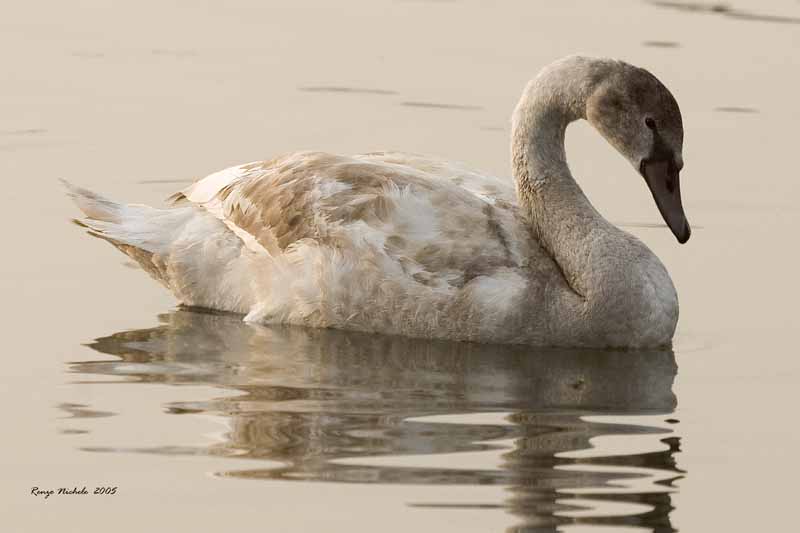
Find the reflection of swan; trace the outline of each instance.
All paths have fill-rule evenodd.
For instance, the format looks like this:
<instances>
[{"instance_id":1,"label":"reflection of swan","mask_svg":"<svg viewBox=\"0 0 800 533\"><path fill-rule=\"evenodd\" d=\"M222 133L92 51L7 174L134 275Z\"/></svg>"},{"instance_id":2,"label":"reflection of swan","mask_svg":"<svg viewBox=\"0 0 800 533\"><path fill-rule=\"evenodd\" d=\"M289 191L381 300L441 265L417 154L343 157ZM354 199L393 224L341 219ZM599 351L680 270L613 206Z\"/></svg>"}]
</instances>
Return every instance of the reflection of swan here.
<instances>
[{"instance_id":1,"label":"reflection of swan","mask_svg":"<svg viewBox=\"0 0 800 533\"><path fill-rule=\"evenodd\" d=\"M527 86L514 114L512 156L516 195L507 183L454 165L407 154L375 153L349 157L307 152L228 169L203 179L176 196L177 206L169 210L114 203L72 186L70 192L87 217L81 223L131 256L186 304L247 314L247 320L398 334L417 337L535 345L648 347L669 344L678 318L677 295L664 266L643 243L607 222L589 203L567 168L563 140L568 123L583 117L595 126L643 175L664 218L681 243L691 234L682 208L678 178L683 133L679 108L669 91L649 72L614 60L571 57L552 64Z\"/></svg>"},{"instance_id":2,"label":"reflection of swan","mask_svg":"<svg viewBox=\"0 0 800 533\"><path fill-rule=\"evenodd\" d=\"M96 340L90 347L121 359L73 363L72 370L85 375L125 377L147 383L208 385L242 393L209 400L169 404L168 414L210 413L228 419L229 430L223 441L200 448L92 446L95 451L132 451L169 454L206 454L279 462L278 466L242 461L243 469L225 472L225 476L255 479L306 480L387 484L492 484L506 486L510 492L507 509L527 523L555 525L570 521L593 522L591 517L575 519L555 515L572 503L564 489L600 489L598 498L652 506L651 515L602 518L610 524L668 524L669 490L608 494L608 481L653 475L636 469L662 471L661 479L680 475L673 462L678 440L653 427L600 423L583 420L586 414L660 414L672 412L676 401L671 389L677 368L671 350L636 352L540 350L430 341L281 326L265 328L245 324L231 316L179 311L163 316L161 327L124 332ZM515 441L498 468L452 468L392 463L392 456L441 454L507 448L508 438ZM604 435L652 435L651 451L627 455L568 458L562 453L590 448L589 439ZM473 420L466 413L511 413L506 424L493 419ZM605 472L565 470L564 465L605 465ZM457 415L443 422L428 415ZM371 463L374 456L384 456L378 464ZM608 465L626 466L621 473ZM459 502L435 502L454 506Z\"/></svg>"},{"instance_id":3,"label":"reflection of swan","mask_svg":"<svg viewBox=\"0 0 800 533\"><path fill-rule=\"evenodd\" d=\"M379 396L368 396L369 405L388 395L390 402L401 401L436 412L439 399L445 401L444 409L456 408L455 401L466 410L474 404L502 409L510 407L640 411L671 411L675 400L670 387L677 369L672 350L623 351L550 349L538 350L521 346L500 346L415 339L329 330L317 330L285 326L259 327L240 322L233 316L182 310L161 316L164 324L156 328L124 332L96 340L91 346L101 352L122 357L122 361L91 363L91 373L101 373L105 364L111 374L136 376L142 370L156 373L145 381L211 382L239 389L255 382L270 387L290 387L302 391L308 386L327 389L333 398L341 394L380 392ZM149 366L128 365L142 361Z\"/></svg>"}]
</instances>

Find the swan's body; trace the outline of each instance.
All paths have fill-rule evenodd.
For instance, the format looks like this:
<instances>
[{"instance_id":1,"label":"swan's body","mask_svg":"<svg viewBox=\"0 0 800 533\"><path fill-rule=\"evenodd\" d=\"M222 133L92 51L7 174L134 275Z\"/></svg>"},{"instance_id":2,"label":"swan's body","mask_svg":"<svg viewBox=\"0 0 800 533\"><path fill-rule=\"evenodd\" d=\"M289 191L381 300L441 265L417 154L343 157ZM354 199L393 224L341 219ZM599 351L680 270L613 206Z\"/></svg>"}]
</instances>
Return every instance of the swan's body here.
<instances>
[{"instance_id":1,"label":"swan's body","mask_svg":"<svg viewBox=\"0 0 800 533\"><path fill-rule=\"evenodd\" d=\"M468 341L571 346L650 346L669 344L678 318L677 294L663 265L642 242L615 227L596 212L569 174L562 147L565 125L582 115L569 107L585 88L577 78L561 102L540 98L550 83L560 83L545 71L527 89L515 113L512 152L516 184L471 172L459 166L402 153L376 153L345 157L320 153L299 153L231 168L204 178L175 196L175 206L165 209L116 204L74 186L70 190L87 217L82 223L135 259L183 303L245 314L248 320ZM552 72L586 78L588 66L625 65L614 62L572 57L550 67Z\"/></svg>"}]
</instances>

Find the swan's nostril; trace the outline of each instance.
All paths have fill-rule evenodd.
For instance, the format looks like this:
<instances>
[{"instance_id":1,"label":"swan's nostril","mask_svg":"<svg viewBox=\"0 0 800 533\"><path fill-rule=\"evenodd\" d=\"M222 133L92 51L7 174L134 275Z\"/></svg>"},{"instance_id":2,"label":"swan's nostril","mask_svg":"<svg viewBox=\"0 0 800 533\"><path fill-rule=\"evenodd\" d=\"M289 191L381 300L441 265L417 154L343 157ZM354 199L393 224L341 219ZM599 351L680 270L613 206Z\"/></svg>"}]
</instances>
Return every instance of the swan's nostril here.
<instances>
[{"instance_id":1,"label":"swan's nostril","mask_svg":"<svg viewBox=\"0 0 800 533\"><path fill-rule=\"evenodd\" d=\"M675 189L675 183L674 179L670 178L669 177L666 181L666 186L669 193L673 193Z\"/></svg>"}]
</instances>

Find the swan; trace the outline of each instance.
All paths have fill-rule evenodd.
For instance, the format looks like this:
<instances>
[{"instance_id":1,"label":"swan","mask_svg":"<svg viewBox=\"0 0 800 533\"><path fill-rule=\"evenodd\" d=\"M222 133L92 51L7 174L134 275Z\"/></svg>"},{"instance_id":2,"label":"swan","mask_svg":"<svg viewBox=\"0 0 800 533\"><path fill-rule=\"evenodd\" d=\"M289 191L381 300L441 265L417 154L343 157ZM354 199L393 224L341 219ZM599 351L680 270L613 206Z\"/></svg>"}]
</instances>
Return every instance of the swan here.
<instances>
[{"instance_id":1,"label":"swan","mask_svg":"<svg viewBox=\"0 0 800 533\"><path fill-rule=\"evenodd\" d=\"M681 244L689 240L690 230L682 204L679 180L682 163L683 126L678 104L668 89L649 71L615 59L568 56L547 66L526 86L512 117L511 152L513 183L469 170L461 165L406 153L378 152L347 156L316 152L300 152L229 168L205 177L172 196L169 209L120 204L67 183L68 193L86 216L77 223L127 254L185 305L239 313L249 322L290 324L437 339L545 346L643 348L670 345L678 319L678 295L664 265L644 243L608 222L590 203L568 169L564 145L566 125L581 118L587 120L643 177L664 220Z\"/></svg>"}]
</instances>

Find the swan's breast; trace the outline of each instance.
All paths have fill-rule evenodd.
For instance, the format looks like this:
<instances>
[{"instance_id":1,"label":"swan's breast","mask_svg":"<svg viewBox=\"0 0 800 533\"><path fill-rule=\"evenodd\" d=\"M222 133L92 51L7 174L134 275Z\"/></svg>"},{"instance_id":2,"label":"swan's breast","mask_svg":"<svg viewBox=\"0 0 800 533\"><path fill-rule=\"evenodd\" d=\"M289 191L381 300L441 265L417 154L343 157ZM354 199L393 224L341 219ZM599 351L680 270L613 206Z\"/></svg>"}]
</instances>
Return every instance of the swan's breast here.
<instances>
[{"instance_id":1,"label":"swan's breast","mask_svg":"<svg viewBox=\"0 0 800 533\"><path fill-rule=\"evenodd\" d=\"M664 265L648 247L632 235L616 230L617 237L614 241L613 253L606 253L594 263L590 276L595 278L587 280L596 288L589 300L587 323L591 326L587 332L589 338L604 339L608 346L652 346L670 344L678 319L678 302L676 290Z\"/></svg>"}]
</instances>

